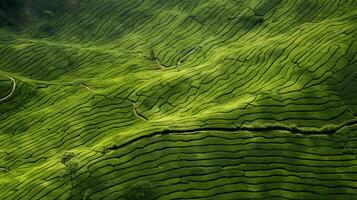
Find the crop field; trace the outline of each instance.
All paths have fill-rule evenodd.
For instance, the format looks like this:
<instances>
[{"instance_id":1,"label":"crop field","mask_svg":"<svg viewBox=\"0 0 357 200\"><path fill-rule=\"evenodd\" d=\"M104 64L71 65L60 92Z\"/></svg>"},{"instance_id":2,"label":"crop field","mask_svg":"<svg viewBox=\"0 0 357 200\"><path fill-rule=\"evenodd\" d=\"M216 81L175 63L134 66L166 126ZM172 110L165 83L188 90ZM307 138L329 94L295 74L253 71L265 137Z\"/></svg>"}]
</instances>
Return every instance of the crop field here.
<instances>
[{"instance_id":1,"label":"crop field","mask_svg":"<svg viewBox=\"0 0 357 200\"><path fill-rule=\"evenodd\" d=\"M0 2L0 200L52 200L56 199L101 200L187 200L270 199L349 200L357 198L357 0L40 0L14 1L4 0Z\"/></svg>"}]
</instances>

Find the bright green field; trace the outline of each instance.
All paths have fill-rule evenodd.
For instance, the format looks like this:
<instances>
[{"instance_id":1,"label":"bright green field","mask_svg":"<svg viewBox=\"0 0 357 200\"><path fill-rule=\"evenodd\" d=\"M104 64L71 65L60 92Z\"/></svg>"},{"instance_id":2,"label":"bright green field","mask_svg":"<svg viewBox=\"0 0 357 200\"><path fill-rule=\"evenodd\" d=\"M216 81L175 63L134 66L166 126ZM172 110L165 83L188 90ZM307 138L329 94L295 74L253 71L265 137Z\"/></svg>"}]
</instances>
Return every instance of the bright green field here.
<instances>
[{"instance_id":1,"label":"bright green field","mask_svg":"<svg viewBox=\"0 0 357 200\"><path fill-rule=\"evenodd\" d=\"M249 199L334 199L349 200L357 198L357 0L50 0L30 0L33 12L51 10L50 15L39 15L22 27L0 27L0 100L0 142L0 200L59 199L113 200L120 199L130 186L143 181L151 182L157 200L200 199L204 200ZM59 158L66 150L78 153L79 168L75 175L73 191Z\"/></svg>"}]
</instances>

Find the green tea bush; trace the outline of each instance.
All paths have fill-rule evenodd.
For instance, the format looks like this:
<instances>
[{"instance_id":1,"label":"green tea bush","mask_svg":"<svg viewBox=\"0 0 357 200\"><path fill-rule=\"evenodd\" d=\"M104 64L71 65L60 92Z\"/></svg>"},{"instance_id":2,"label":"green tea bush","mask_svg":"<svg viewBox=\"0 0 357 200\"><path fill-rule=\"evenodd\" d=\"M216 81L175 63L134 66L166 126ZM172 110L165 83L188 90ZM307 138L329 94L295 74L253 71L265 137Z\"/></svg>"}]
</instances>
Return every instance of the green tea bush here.
<instances>
[{"instance_id":1,"label":"green tea bush","mask_svg":"<svg viewBox=\"0 0 357 200\"><path fill-rule=\"evenodd\" d=\"M125 200L153 200L155 196L155 195L152 184L148 182L144 181L146 182L139 182L133 185L125 192L124 197Z\"/></svg>"}]
</instances>

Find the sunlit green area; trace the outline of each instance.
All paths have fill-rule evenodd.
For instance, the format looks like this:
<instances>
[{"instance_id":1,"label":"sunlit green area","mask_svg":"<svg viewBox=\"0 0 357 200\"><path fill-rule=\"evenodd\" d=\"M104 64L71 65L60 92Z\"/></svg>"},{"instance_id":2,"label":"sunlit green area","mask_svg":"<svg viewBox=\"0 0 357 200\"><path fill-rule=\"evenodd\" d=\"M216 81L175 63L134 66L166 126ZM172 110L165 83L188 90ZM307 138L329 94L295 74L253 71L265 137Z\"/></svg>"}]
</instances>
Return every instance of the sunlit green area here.
<instances>
[{"instance_id":1,"label":"sunlit green area","mask_svg":"<svg viewBox=\"0 0 357 200\"><path fill-rule=\"evenodd\" d=\"M0 0L0 200L27 199L145 200L212 199L354 199L357 195L357 43L357 0L99 0Z\"/></svg>"}]
</instances>

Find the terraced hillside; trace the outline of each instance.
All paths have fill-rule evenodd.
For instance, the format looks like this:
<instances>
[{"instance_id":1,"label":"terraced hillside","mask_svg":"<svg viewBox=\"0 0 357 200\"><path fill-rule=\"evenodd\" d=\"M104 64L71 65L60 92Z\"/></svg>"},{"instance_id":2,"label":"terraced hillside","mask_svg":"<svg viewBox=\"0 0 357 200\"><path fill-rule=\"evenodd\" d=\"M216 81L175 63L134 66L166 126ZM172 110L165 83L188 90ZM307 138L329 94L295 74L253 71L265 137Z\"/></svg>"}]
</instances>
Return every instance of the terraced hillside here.
<instances>
[{"instance_id":1,"label":"terraced hillside","mask_svg":"<svg viewBox=\"0 0 357 200\"><path fill-rule=\"evenodd\" d=\"M0 32L0 199L106 199L129 199L130 190L141 183L150 184L153 199L165 200L186 199L357 199L357 56L357 0L110 0L29 0L24 7L26 20L10 25L3 23ZM78 164L71 177L60 159L65 152L73 152Z\"/></svg>"}]
</instances>

